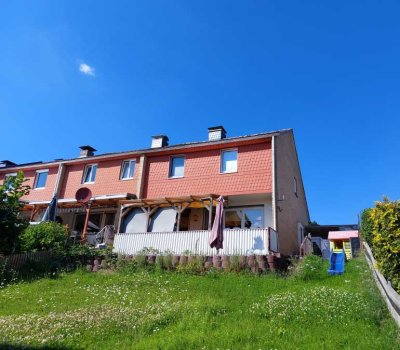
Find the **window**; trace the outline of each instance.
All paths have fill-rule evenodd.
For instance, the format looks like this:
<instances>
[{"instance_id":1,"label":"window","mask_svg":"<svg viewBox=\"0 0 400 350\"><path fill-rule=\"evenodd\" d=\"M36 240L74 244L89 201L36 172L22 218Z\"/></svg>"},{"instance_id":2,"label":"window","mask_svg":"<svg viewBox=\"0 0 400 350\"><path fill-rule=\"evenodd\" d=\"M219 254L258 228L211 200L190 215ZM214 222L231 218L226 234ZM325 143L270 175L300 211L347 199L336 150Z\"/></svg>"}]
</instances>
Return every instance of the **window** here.
<instances>
[{"instance_id":1,"label":"window","mask_svg":"<svg viewBox=\"0 0 400 350\"><path fill-rule=\"evenodd\" d=\"M36 189L45 188L48 174L48 170L39 170L36 172L36 176L34 185L34 189Z\"/></svg>"},{"instance_id":2,"label":"window","mask_svg":"<svg viewBox=\"0 0 400 350\"><path fill-rule=\"evenodd\" d=\"M127 161L123 161L122 165L121 174L121 179L132 179L134 176L136 160L128 160Z\"/></svg>"},{"instance_id":3,"label":"window","mask_svg":"<svg viewBox=\"0 0 400 350\"><path fill-rule=\"evenodd\" d=\"M4 178L3 182L4 182L8 181L6 180L13 177L17 177L18 174L16 173L9 173L5 175Z\"/></svg>"},{"instance_id":4,"label":"window","mask_svg":"<svg viewBox=\"0 0 400 350\"><path fill-rule=\"evenodd\" d=\"M171 157L170 162L170 166L169 177L174 178L179 177L183 177L184 175L184 168L185 158L182 156L179 156L175 157Z\"/></svg>"},{"instance_id":5,"label":"window","mask_svg":"<svg viewBox=\"0 0 400 350\"><path fill-rule=\"evenodd\" d=\"M248 208L243 208L227 209L225 212L225 228L234 229L247 229L264 228L264 212L263 207L246 207Z\"/></svg>"},{"instance_id":6,"label":"window","mask_svg":"<svg viewBox=\"0 0 400 350\"><path fill-rule=\"evenodd\" d=\"M297 180L294 176L294 193L297 197L298 195L298 191Z\"/></svg>"},{"instance_id":7,"label":"window","mask_svg":"<svg viewBox=\"0 0 400 350\"><path fill-rule=\"evenodd\" d=\"M226 150L228 151L223 151L221 154L221 173L230 173L237 172L237 150Z\"/></svg>"},{"instance_id":8,"label":"window","mask_svg":"<svg viewBox=\"0 0 400 350\"><path fill-rule=\"evenodd\" d=\"M85 169L83 179L83 183L94 183L95 181L97 169L97 164L90 164L92 165L87 165Z\"/></svg>"},{"instance_id":9,"label":"window","mask_svg":"<svg viewBox=\"0 0 400 350\"><path fill-rule=\"evenodd\" d=\"M8 179L15 177L17 177L18 174L16 173L7 173L9 174L5 174L3 181L3 185L5 184ZM9 190L10 190L14 187L11 185L9 185Z\"/></svg>"}]
</instances>

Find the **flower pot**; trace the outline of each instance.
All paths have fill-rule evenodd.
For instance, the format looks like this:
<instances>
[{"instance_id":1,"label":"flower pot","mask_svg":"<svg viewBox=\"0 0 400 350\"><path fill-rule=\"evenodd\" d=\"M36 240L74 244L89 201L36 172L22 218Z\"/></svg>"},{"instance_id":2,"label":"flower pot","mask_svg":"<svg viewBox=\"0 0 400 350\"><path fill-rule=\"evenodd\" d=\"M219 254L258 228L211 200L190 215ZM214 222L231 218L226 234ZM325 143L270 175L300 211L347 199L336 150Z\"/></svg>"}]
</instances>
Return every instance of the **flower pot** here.
<instances>
[{"instance_id":1,"label":"flower pot","mask_svg":"<svg viewBox=\"0 0 400 350\"><path fill-rule=\"evenodd\" d=\"M204 266L206 270L212 269L210 268L213 266L212 259L209 257L205 257L205 259Z\"/></svg>"},{"instance_id":2,"label":"flower pot","mask_svg":"<svg viewBox=\"0 0 400 350\"><path fill-rule=\"evenodd\" d=\"M260 272L265 272L267 268L265 257L264 255L257 255L256 257L258 268Z\"/></svg>"},{"instance_id":3,"label":"flower pot","mask_svg":"<svg viewBox=\"0 0 400 350\"><path fill-rule=\"evenodd\" d=\"M272 271L276 271L276 257L273 255L268 255L267 258L269 269Z\"/></svg>"},{"instance_id":4,"label":"flower pot","mask_svg":"<svg viewBox=\"0 0 400 350\"><path fill-rule=\"evenodd\" d=\"M102 269L106 269L108 266L107 267L107 262L104 258L101 262L101 264L100 264Z\"/></svg>"},{"instance_id":5,"label":"flower pot","mask_svg":"<svg viewBox=\"0 0 400 350\"><path fill-rule=\"evenodd\" d=\"M180 255L179 265L186 265L188 261L188 257L184 255L182 255L181 257Z\"/></svg>"},{"instance_id":6,"label":"flower pot","mask_svg":"<svg viewBox=\"0 0 400 350\"><path fill-rule=\"evenodd\" d=\"M221 261L220 256L215 255L214 257L213 255L213 267L217 269L221 268Z\"/></svg>"},{"instance_id":7,"label":"flower pot","mask_svg":"<svg viewBox=\"0 0 400 350\"><path fill-rule=\"evenodd\" d=\"M225 271L229 271L229 256L224 255L223 257L222 255L222 267Z\"/></svg>"},{"instance_id":8,"label":"flower pot","mask_svg":"<svg viewBox=\"0 0 400 350\"><path fill-rule=\"evenodd\" d=\"M249 255L247 258L247 263L250 268L251 268L255 267L256 263L255 256L253 255Z\"/></svg>"},{"instance_id":9,"label":"flower pot","mask_svg":"<svg viewBox=\"0 0 400 350\"><path fill-rule=\"evenodd\" d=\"M196 257L192 255L189 255L187 259L188 264L194 263L196 259Z\"/></svg>"},{"instance_id":10,"label":"flower pot","mask_svg":"<svg viewBox=\"0 0 400 350\"><path fill-rule=\"evenodd\" d=\"M173 255L172 258L172 264L173 268L176 268L179 263L180 259L180 256L178 255Z\"/></svg>"},{"instance_id":11,"label":"flower pot","mask_svg":"<svg viewBox=\"0 0 400 350\"><path fill-rule=\"evenodd\" d=\"M204 265L205 269L208 270L212 267L213 263L212 265L212 261L206 261Z\"/></svg>"},{"instance_id":12,"label":"flower pot","mask_svg":"<svg viewBox=\"0 0 400 350\"><path fill-rule=\"evenodd\" d=\"M246 270L247 263L246 260L246 256L240 256L240 270Z\"/></svg>"},{"instance_id":13,"label":"flower pot","mask_svg":"<svg viewBox=\"0 0 400 350\"><path fill-rule=\"evenodd\" d=\"M149 255L147 258L147 260L150 265L154 265L156 260L156 255Z\"/></svg>"},{"instance_id":14,"label":"flower pot","mask_svg":"<svg viewBox=\"0 0 400 350\"><path fill-rule=\"evenodd\" d=\"M91 271L96 272L100 269L100 262L98 258L97 257L94 261L93 266L93 270Z\"/></svg>"}]
</instances>

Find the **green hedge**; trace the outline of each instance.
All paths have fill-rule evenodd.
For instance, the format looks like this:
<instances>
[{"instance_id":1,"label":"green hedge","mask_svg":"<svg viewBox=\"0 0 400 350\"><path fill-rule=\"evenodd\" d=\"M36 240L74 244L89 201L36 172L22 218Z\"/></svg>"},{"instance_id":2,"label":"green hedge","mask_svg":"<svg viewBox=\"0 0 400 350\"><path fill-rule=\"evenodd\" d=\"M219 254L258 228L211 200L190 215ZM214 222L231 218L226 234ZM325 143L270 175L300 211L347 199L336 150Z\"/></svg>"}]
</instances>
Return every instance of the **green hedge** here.
<instances>
[{"instance_id":1,"label":"green hedge","mask_svg":"<svg viewBox=\"0 0 400 350\"><path fill-rule=\"evenodd\" d=\"M361 234L366 241L370 244L375 258L381 271L386 278L390 279L394 288L400 291L400 201L391 201L385 197L382 202L376 202L375 207L365 210L362 215Z\"/></svg>"}]
</instances>

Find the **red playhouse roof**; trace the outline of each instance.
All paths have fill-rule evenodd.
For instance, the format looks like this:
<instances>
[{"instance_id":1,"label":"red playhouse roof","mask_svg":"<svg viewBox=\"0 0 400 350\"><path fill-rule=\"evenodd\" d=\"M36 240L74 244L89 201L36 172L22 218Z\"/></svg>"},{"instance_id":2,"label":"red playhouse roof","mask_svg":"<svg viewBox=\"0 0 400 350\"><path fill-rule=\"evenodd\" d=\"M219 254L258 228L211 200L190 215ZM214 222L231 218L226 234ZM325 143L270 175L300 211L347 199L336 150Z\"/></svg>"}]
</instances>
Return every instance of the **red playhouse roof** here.
<instances>
[{"instance_id":1,"label":"red playhouse roof","mask_svg":"<svg viewBox=\"0 0 400 350\"><path fill-rule=\"evenodd\" d=\"M328 239L331 240L346 240L352 238L358 238L359 236L359 234L357 230L353 230L355 231L329 231L328 235Z\"/></svg>"}]
</instances>

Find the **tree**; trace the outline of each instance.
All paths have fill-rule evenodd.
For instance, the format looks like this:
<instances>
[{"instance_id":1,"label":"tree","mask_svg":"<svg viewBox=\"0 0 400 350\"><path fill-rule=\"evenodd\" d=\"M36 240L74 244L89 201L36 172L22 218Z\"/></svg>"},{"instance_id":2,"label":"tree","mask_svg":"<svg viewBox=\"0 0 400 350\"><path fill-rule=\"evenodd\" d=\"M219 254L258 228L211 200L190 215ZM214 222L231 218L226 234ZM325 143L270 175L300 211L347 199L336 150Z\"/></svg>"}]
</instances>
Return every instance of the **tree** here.
<instances>
[{"instance_id":1,"label":"tree","mask_svg":"<svg viewBox=\"0 0 400 350\"><path fill-rule=\"evenodd\" d=\"M21 198L29 193L30 187L23 184L26 180L24 176L23 172L19 171L17 175L5 178L3 185L0 185L0 253L9 254L18 250L18 240L20 233L29 225L28 221L19 214L23 206L23 202L21 202Z\"/></svg>"}]
</instances>

